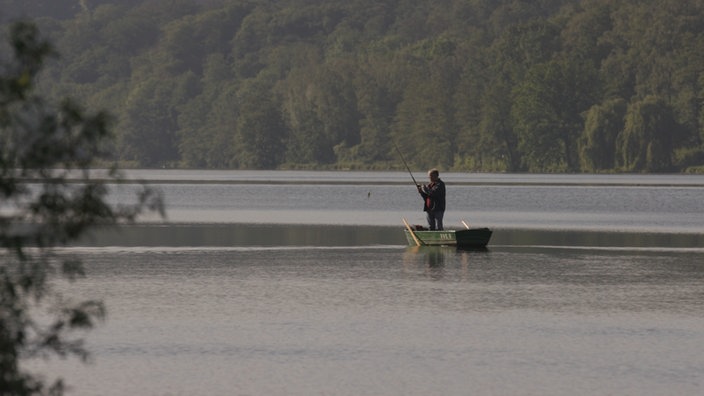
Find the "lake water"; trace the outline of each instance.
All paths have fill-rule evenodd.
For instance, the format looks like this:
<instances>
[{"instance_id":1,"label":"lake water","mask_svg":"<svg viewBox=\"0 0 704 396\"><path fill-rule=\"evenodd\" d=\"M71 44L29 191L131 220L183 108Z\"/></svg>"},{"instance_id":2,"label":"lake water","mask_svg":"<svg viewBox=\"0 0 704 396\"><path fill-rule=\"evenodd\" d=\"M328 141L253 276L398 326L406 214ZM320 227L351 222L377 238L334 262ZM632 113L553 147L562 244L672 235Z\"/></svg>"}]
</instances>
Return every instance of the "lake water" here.
<instances>
[{"instance_id":1,"label":"lake water","mask_svg":"<svg viewBox=\"0 0 704 396\"><path fill-rule=\"evenodd\" d=\"M130 171L128 177L148 181L164 193L169 218L164 223L153 219L115 231L103 230L63 252L83 258L89 277L72 286L71 295L105 300L109 312L107 322L86 336L94 359L88 366L71 360L37 364L45 373L64 376L76 395L692 395L704 391L704 176L666 175L540 175L442 174L448 186L447 226L461 227L461 221L495 230L487 251L460 251L450 248L406 247L401 218L423 225L422 204L406 172L278 172ZM127 184L115 188L114 201L124 201L135 187Z\"/></svg>"}]
</instances>

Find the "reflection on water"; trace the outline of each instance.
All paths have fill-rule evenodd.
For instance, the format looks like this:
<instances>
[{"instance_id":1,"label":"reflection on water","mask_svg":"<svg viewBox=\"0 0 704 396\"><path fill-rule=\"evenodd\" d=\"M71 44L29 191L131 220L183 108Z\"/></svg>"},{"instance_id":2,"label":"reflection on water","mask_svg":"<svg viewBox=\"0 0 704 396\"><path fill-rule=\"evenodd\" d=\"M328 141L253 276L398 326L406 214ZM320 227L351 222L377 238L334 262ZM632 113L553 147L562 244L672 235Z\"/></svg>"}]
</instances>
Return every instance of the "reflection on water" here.
<instances>
[{"instance_id":1,"label":"reflection on water","mask_svg":"<svg viewBox=\"0 0 704 396\"><path fill-rule=\"evenodd\" d=\"M467 279L470 273L470 263L476 256L486 254L489 250L485 248L477 249L458 249L454 247L444 246L410 246L405 249L403 257L404 268L408 271L421 271L432 280L444 280L448 267L454 272L453 276L459 276L459 279Z\"/></svg>"},{"instance_id":2,"label":"reflection on water","mask_svg":"<svg viewBox=\"0 0 704 396\"><path fill-rule=\"evenodd\" d=\"M405 243L405 237L401 227L365 226L312 225L278 224L170 224L166 225L138 224L115 229L100 230L77 244L84 246L167 246L190 247L267 246L359 246L382 245L399 245Z\"/></svg>"},{"instance_id":3,"label":"reflection on water","mask_svg":"<svg viewBox=\"0 0 704 396\"><path fill-rule=\"evenodd\" d=\"M698 394L704 361L700 346L704 343L702 248L579 248L579 232L558 247L550 234L539 237L515 235L484 251L463 251L448 247L407 247L405 241L377 247L372 243L391 234L403 239L403 228L275 227L249 226L217 227L191 226L157 229L142 226L123 230L132 247L96 247L72 249L85 260L88 278L71 286L77 292L106 301L109 320L88 339L97 364L86 367L60 361L51 368L77 387L73 394L102 396L188 394L356 395L577 394L626 394L641 395ZM243 238L252 238L248 247Z\"/></svg>"},{"instance_id":4,"label":"reflection on water","mask_svg":"<svg viewBox=\"0 0 704 396\"><path fill-rule=\"evenodd\" d=\"M663 247L671 248L678 247L686 248L690 247L695 248L704 247L704 234L695 233L691 234L681 233L635 232L584 231L558 230L515 230L506 229L495 231L491 241L494 246L502 245L511 246L539 246L544 245L551 246L600 247L650 247L654 248Z\"/></svg>"},{"instance_id":5,"label":"reflection on water","mask_svg":"<svg viewBox=\"0 0 704 396\"><path fill-rule=\"evenodd\" d=\"M413 246L407 248L403 256L404 267L406 270L415 269L419 266L423 268L426 274L432 279L439 280L444 277L445 263L445 258L446 254L451 254L457 251L455 248L435 246Z\"/></svg>"},{"instance_id":6,"label":"reflection on water","mask_svg":"<svg viewBox=\"0 0 704 396\"><path fill-rule=\"evenodd\" d=\"M469 266L470 257L473 255L480 255L489 251L487 248L482 248L460 249L450 246L410 246L405 249L404 256L404 264L411 265L421 263L427 268L433 270L443 270L448 256L452 262L459 261L462 269L466 271Z\"/></svg>"},{"instance_id":7,"label":"reflection on water","mask_svg":"<svg viewBox=\"0 0 704 396\"><path fill-rule=\"evenodd\" d=\"M412 246L407 248L405 257L423 257L426 265L430 268L439 268L444 266L444 259L446 252L456 252L457 250L451 247L433 246Z\"/></svg>"},{"instance_id":8,"label":"reflection on water","mask_svg":"<svg viewBox=\"0 0 704 396\"><path fill-rule=\"evenodd\" d=\"M405 246L407 242L401 226L354 226L302 224L298 225L286 224L137 224L115 229L101 230L79 242L79 246L159 246L192 247L276 246ZM579 231L568 231L495 229L488 249L519 246L561 246L606 248L610 247L659 248L704 248L704 234Z\"/></svg>"},{"instance_id":9,"label":"reflection on water","mask_svg":"<svg viewBox=\"0 0 704 396\"><path fill-rule=\"evenodd\" d=\"M476 226L511 229L571 230L704 233L704 177L684 178L688 184L675 183L676 177L657 176L615 178L622 181L613 185L614 178L593 175L587 178L574 175L560 177L547 175L513 175L510 180L532 180L528 183L506 183L502 175L447 175L444 179L448 186L448 208L445 218L446 225L462 226L460 221L465 220ZM201 182L186 180L170 183L159 183L153 186L163 192L170 221L181 223L212 223L321 224L393 226L401 224L401 218L406 217L412 225L425 223L418 194L410 183L398 184L392 181L397 176L370 172L351 178L351 174L343 172L320 174L282 172L278 175L253 173L225 173L208 182L209 174L204 174ZM134 198L135 185L123 184L111 188L111 198L116 202L127 202ZM221 177L238 179L237 183L223 183ZM475 179L482 182L464 183L469 179ZM145 221L159 221L148 217ZM673 184L662 184L671 179Z\"/></svg>"},{"instance_id":10,"label":"reflection on water","mask_svg":"<svg viewBox=\"0 0 704 396\"><path fill-rule=\"evenodd\" d=\"M140 224L99 231L67 251L84 259L89 278L70 285L72 291L107 302L109 320L88 339L97 364L88 367L61 361L50 367L76 387L74 395L247 395L312 395L617 394L650 395L701 394L704 362L701 347L704 343L704 251L702 178L672 178L678 189L669 188L670 177L533 176L455 175L465 185L452 185L452 208L445 217L491 227L494 232L488 248L480 251L446 247L408 246L400 219L411 211L410 222L423 223L416 194L407 194L406 174L268 173L209 173L218 183L201 182L201 172L184 172L189 181L170 183L174 173L154 172L175 213L170 224ZM590 186L568 186L574 179Z\"/></svg>"}]
</instances>

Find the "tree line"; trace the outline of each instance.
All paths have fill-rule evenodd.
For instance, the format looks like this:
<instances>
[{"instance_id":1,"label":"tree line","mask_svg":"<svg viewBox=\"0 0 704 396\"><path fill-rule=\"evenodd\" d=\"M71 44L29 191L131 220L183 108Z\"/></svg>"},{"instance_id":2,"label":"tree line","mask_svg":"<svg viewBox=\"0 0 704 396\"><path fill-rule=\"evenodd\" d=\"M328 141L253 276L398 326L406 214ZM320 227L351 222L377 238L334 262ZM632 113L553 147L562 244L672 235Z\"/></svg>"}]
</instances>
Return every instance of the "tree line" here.
<instances>
[{"instance_id":1,"label":"tree line","mask_svg":"<svg viewBox=\"0 0 704 396\"><path fill-rule=\"evenodd\" d=\"M704 60L704 2L697 0L335 0L208 0L52 1L53 12L38 6L43 1L0 1L0 11L21 3L24 11L56 45L61 56L49 64L37 84L49 96L71 95L97 109L108 108L115 116L117 138L108 148L117 162L133 166L247 169L390 169L402 167L394 145L398 146L412 167L464 171L553 172L704 172Z\"/></svg>"}]
</instances>

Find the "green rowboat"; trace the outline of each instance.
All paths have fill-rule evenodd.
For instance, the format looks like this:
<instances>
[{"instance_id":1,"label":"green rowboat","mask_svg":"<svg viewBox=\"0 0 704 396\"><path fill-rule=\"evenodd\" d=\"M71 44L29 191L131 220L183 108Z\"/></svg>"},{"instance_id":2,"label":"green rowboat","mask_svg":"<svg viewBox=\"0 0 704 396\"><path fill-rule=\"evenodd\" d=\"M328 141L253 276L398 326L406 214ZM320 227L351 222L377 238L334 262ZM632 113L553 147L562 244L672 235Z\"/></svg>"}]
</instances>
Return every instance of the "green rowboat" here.
<instances>
[{"instance_id":1,"label":"green rowboat","mask_svg":"<svg viewBox=\"0 0 704 396\"><path fill-rule=\"evenodd\" d=\"M488 228L475 228L455 230L432 231L428 230L414 230L408 227L404 231L409 245L415 246L419 245L434 246L456 246L459 248L485 248L489 242L493 232Z\"/></svg>"}]
</instances>

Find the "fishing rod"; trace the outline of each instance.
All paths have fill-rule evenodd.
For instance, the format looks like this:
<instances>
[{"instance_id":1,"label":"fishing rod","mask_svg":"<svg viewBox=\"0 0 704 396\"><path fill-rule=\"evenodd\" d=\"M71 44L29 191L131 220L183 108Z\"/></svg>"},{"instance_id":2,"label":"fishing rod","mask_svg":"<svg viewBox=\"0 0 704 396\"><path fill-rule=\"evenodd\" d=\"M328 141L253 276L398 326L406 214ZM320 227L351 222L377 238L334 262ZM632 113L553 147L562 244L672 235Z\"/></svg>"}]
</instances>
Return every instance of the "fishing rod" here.
<instances>
[{"instance_id":1,"label":"fishing rod","mask_svg":"<svg viewBox=\"0 0 704 396\"><path fill-rule=\"evenodd\" d=\"M418 182L415 179L402 153L398 147L393 139L392 138L392 143L396 149L400 156L413 181L416 186L419 186Z\"/></svg>"}]
</instances>

